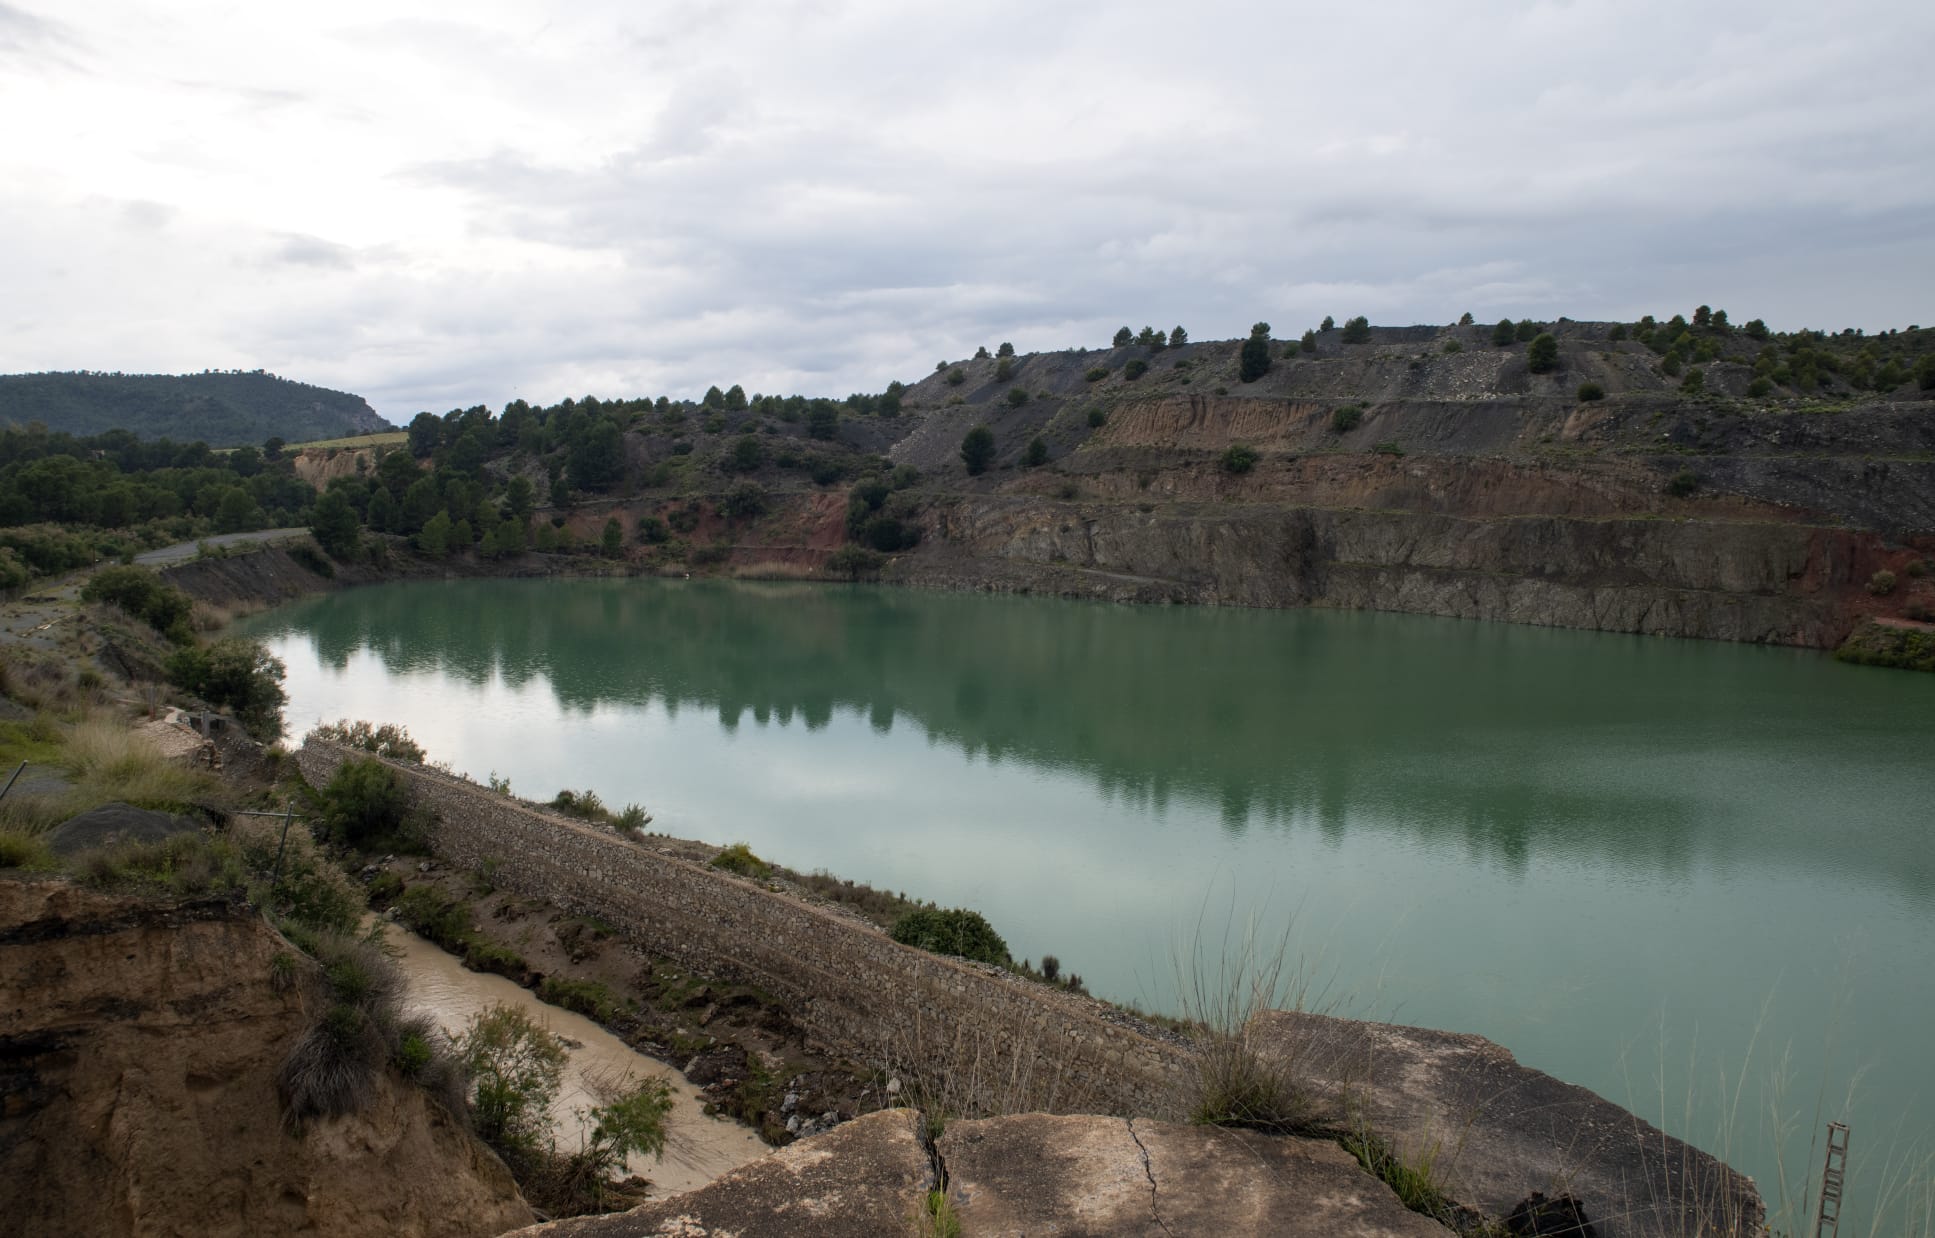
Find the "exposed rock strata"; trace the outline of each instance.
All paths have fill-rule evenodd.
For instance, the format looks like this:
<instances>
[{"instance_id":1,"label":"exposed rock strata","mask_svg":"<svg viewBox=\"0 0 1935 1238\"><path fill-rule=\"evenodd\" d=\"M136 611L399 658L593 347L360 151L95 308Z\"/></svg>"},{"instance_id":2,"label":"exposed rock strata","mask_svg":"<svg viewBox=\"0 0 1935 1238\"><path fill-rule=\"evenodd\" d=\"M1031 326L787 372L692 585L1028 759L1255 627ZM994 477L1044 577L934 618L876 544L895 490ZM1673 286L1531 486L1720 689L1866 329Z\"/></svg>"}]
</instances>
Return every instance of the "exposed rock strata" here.
<instances>
[{"instance_id":1,"label":"exposed rock strata","mask_svg":"<svg viewBox=\"0 0 1935 1238\"><path fill-rule=\"evenodd\" d=\"M311 1124L301 1135L285 1130L275 1084L276 1068L307 1022L297 991L277 992L270 984L270 958L287 947L252 910L218 899L169 906L95 894L61 882L0 880L0 1072L6 1100L0 1115L0 1180L7 1184L4 1230L18 1235L336 1235L483 1236L528 1223L532 1216L503 1164L417 1088L386 1075L370 1112Z\"/></svg>"}]
</instances>

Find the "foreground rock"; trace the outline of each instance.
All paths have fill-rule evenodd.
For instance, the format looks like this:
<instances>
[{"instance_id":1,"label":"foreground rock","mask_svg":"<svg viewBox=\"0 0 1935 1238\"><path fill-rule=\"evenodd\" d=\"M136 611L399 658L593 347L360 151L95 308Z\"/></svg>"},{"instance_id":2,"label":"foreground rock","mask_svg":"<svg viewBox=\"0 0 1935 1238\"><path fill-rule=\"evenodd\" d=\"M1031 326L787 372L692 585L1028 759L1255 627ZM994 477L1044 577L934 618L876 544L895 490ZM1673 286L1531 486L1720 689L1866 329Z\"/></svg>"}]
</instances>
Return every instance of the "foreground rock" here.
<instances>
[{"instance_id":1,"label":"foreground rock","mask_svg":"<svg viewBox=\"0 0 1935 1238\"><path fill-rule=\"evenodd\" d=\"M1334 1144L1164 1123L1094 1116L1025 1115L949 1123L931 1159L919 1139L921 1115L909 1109L878 1112L778 1152L703 1189L614 1216L572 1219L522 1231L534 1238L740 1238L775 1235L835 1238L935 1232L924 1212L938 1162L948 1173L947 1203L963 1235L1166 1236L1280 1235L1291 1238L1429 1238L1447 1231L1404 1208L1386 1186L1368 1176Z\"/></svg>"},{"instance_id":2,"label":"foreground rock","mask_svg":"<svg viewBox=\"0 0 1935 1238\"><path fill-rule=\"evenodd\" d=\"M1431 1220L1406 1210L1389 1188L1364 1172L1336 1143L1143 1120L1082 1116L1025 1115L950 1124L936 1147L949 1175L948 1199L966 1235L1164 1235L1181 1238L1263 1233L1288 1238L1442 1238L1447 1231Z\"/></svg>"},{"instance_id":3,"label":"foreground rock","mask_svg":"<svg viewBox=\"0 0 1935 1238\"><path fill-rule=\"evenodd\" d=\"M641 1238L661 1235L694 1238L781 1234L803 1238L842 1238L915 1232L925 1197L935 1180L932 1162L918 1140L919 1115L911 1110L886 1110L862 1117L823 1135L794 1144L734 1172L704 1188L612 1216L576 1218L535 1227L520 1233L558 1238Z\"/></svg>"},{"instance_id":4,"label":"foreground rock","mask_svg":"<svg viewBox=\"0 0 1935 1238\"><path fill-rule=\"evenodd\" d=\"M3 1230L10 1235L395 1235L460 1238L495 1234L529 1222L532 1215L502 1164L421 1091L388 1075L379 1081L374 1106L360 1115L311 1123L300 1136L284 1128L275 1072L308 1020L296 989L271 986L271 958L290 948L251 910L220 899L171 904L96 894L62 882L0 880L0 1182L6 1182Z\"/></svg>"},{"instance_id":5,"label":"foreground rock","mask_svg":"<svg viewBox=\"0 0 1935 1238\"><path fill-rule=\"evenodd\" d=\"M1278 1011L1259 1015L1250 1032L1263 1054L1284 1061L1324 1097L1331 1111L1387 1140L1408 1164L1430 1163L1447 1196L1499 1220L1507 1217L1536 1192L1550 1197L1571 1194L1601 1238L1759 1234L1765 1219L1765 1207L1752 1180L1591 1092L1521 1065L1501 1046L1476 1036Z\"/></svg>"}]
</instances>

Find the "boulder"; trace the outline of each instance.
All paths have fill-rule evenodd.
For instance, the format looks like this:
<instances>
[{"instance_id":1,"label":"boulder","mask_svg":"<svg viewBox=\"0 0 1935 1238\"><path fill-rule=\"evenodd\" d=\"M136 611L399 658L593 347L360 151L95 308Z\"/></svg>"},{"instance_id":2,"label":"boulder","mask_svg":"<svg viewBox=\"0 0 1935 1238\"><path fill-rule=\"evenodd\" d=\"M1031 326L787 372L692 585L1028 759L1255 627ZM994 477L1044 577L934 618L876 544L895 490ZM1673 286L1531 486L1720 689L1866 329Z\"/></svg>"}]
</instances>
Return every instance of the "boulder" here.
<instances>
[{"instance_id":1,"label":"boulder","mask_svg":"<svg viewBox=\"0 0 1935 1238\"><path fill-rule=\"evenodd\" d=\"M1258 1016L1249 1029L1261 1053L1285 1063L1337 1112L1350 1114L1409 1163L1430 1162L1448 1197L1502 1222L1530 1200L1556 1211L1556 1198L1568 1195L1603 1238L1678 1238L1684 1234L1758 1235L1766 1212L1753 1180L1590 1091L1521 1065L1502 1046L1478 1036L1274 1010ZM1539 1211L1536 1203L1520 1217Z\"/></svg>"}]
</instances>

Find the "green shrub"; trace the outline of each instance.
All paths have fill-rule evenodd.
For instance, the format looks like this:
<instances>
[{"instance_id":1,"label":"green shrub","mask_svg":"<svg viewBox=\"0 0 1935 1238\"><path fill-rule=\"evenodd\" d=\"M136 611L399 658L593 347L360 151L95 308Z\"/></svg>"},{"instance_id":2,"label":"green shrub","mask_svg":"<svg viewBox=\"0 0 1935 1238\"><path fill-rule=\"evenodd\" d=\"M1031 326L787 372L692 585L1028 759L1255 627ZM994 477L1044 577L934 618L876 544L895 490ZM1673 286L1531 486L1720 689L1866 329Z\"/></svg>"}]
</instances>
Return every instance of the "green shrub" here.
<instances>
[{"instance_id":1,"label":"green shrub","mask_svg":"<svg viewBox=\"0 0 1935 1238\"><path fill-rule=\"evenodd\" d=\"M53 855L43 840L36 836L12 830L0 831L0 868L39 869L51 868L54 863Z\"/></svg>"},{"instance_id":2,"label":"green shrub","mask_svg":"<svg viewBox=\"0 0 1935 1238\"><path fill-rule=\"evenodd\" d=\"M752 519L764 514L770 508L770 496L764 487L754 481L741 481L734 486L720 502L720 510L728 519L737 520Z\"/></svg>"},{"instance_id":3,"label":"green shrub","mask_svg":"<svg viewBox=\"0 0 1935 1238\"><path fill-rule=\"evenodd\" d=\"M1007 404L1011 407L1021 407L1028 402L1029 396L1026 390L1018 386L1009 389L1005 398Z\"/></svg>"},{"instance_id":4,"label":"green shrub","mask_svg":"<svg viewBox=\"0 0 1935 1238\"><path fill-rule=\"evenodd\" d=\"M1006 382L1012 378L1015 367L1012 358L1004 357L997 364L995 375L995 382Z\"/></svg>"},{"instance_id":5,"label":"green shrub","mask_svg":"<svg viewBox=\"0 0 1935 1238\"><path fill-rule=\"evenodd\" d=\"M896 921L890 933L894 941L944 955L953 955L1004 967L1010 965L1011 959L1005 942L980 913L971 910L922 908L907 912Z\"/></svg>"},{"instance_id":6,"label":"green shrub","mask_svg":"<svg viewBox=\"0 0 1935 1238\"><path fill-rule=\"evenodd\" d=\"M1086 415L1087 425L1091 428L1098 428L1106 424L1107 416L1105 411L1099 408L1091 408Z\"/></svg>"},{"instance_id":7,"label":"green shrub","mask_svg":"<svg viewBox=\"0 0 1935 1238\"><path fill-rule=\"evenodd\" d=\"M1049 457L1049 453L1046 443L1040 436L1035 436L1029 443L1024 453L1022 462L1025 468L1036 468L1046 463Z\"/></svg>"},{"instance_id":8,"label":"green shrub","mask_svg":"<svg viewBox=\"0 0 1935 1238\"><path fill-rule=\"evenodd\" d=\"M861 546L849 544L839 548L830 555L826 563L827 571L850 580L878 573L885 564L885 556L881 553Z\"/></svg>"},{"instance_id":9,"label":"green shrub","mask_svg":"<svg viewBox=\"0 0 1935 1238\"><path fill-rule=\"evenodd\" d=\"M1680 390L1687 394L1696 394L1702 391L1704 387L1704 375L1702 369L1694 368L1686 372L1680 385Z\"/></svg>"},{"instance_id":10,"label":"green shrub","mask_svg":"<svg viewBox=\"0 0 1935 1238\"><path fill-rule=\"evenodd\" d=\"M1893 593L1898 583L1896 573L1886 569L1882 569L1875 572L1871 577L1867 585L1867 592L1877 596L1886 596Z\"/></svg>"},{"instance_id":11,"label":"green shrub","mask_svg":"<svg viewBox=\"0 0 1935 1238\"><path fill-rule=\"evenodd\" d=\"M1519 320L1514 329L1515 342L1529 343L1540 333L1536 325L1529 319Z\"/></svg>"},{"instance_id":12,"label":"green shrub","mask_svg":"<svg viewBox=\"0 0 1935 1238\"><path fill-rule=\"evenodd\" d=\"M341 719L333 723L320 724L310 732L311 736L395 760L422 763L426 755L425 750L411 738L406 728L388 723L379 726L366 720Z\"/></svg>"},{"instance_id":13,"label":"green shrub","mask_svg":"<svg viewBox=\"0 0 1935 1238\"><path fill-rule=\"evenodd\" d=\"M538 991L540 998L546 1002L580 1014L599 1022L609 1022L622 1012L622 1003L606 985L600 982L547 976L540 985Z\"/></svg>"},{"instance_id":14,"label":"green shrub","mask_svg":"<svg viewBox=\"0 0 1935 1238\"><path fill-rule=\"evenodd\" d=\"M1462 343L1456 339L1448 340L1441 350L1446 354L1456 354L1461 352L1463 347Z\"/></svg>"},{"instance_id":15,"label":"green shrub","mask_svg":"<svg viewBox=\"0 0 1935 1238\"><path fill-rule=\"evenodd\" d=\"M1269 340L1270 327L1268 323L1260 322L1253 326L1251 334L1242 345L1239 355L1239 377L1242 382L1249 383L1256 381L1265 375L1271 367Z\"/></svg>"},{"instance_id":16,"label":"green shrub","mask_svg":"<svg viewBox=\"0 0 1935 1238\"><path fill-rule=\"evenodd\" d=\"M966 375L963 370L957 367L948 371L945 381L950 386L960 386L964 384Z\"/></svg>"},{"instance_id":17,"label":"green shrub","mask_svg":"<svg viewBox=\"0 0 1935 1238\"><path fill-rule=\"evenodd\" d=\"M1577 399L1581 402L1596 402L1604 399L1605 393L1602 387L1594 382L1587 382L1581 384L1577 390Z\"/></svg>"},{"instance_id":18,"label":"green shrub","mask_svg":"<svg viewBox=\"0 0 1935 1238\"><path fill-rule=\"evenodd\" d=\"M1665 492L1674 497L1685 497L1691 495L1699 488L1700 480L1696 474L1689 470L1682 470L1671 477L1666 484Z\"/></svg>"},{"instance_id":19,"label":"green shrub","mask_svg":"<svg viewBox=\"0 0 1935 1238\"><path fill-rule=\"evenodd\" d=\"M1370 330L1367 317L1359 316L1346 320L1341 335L1342 342L1348 345L1364 344L1370 340Z\"/></svg>"},{"instance_id":20,"label":"green shrub","mask_svg":"<svg viewBox=\"0 0 1935 1238\"><path fill-rule=\"evenodd\" d=\"M1493 330L1491 339L1493 344L1498 347L1507 347L1515 342L1516 334L1514 324L1508 319L1501 319Z\"/></svg>"},{"instance_id":21,"label":"green shrub","mask_svg":"<svg viewBox=\"0 0 1935 1238\"><path fill-rule=\"evenodd\" d=\"M1219 462L1221 468L1228 473L1239 475L1249 472L1255 465L1259 457L1257 452L1247 445L1238 443L1230 446L1221 456Z\"/></svg>"},{"instance_id":22,"label":"green shrub","mask_svg":"<svg viewBox=\"0 0 1935 1238\"><path fill-rule=\"evenodd\" d=\"M1108 368L1099 366L1088 369L1084 375L1085 381L1092 383L1106 379L1110 372Z\"/></svg>"},{"instance_id":23,"label":"green shrub","mask_svg":"<svg viewBox=\"0 0 1935 1238\"><path fill-rule=\"evenodd\" d=\"M344 761L320 794L324 804L322 821L331 838L359 848L381 847L410 832L410 807L407 789L395 770L377 759L367 758Z\"/></svg>"},{"instance_id":24,"label":"green shrub","mask_svg":"<svg viewBox=\"0 0 1935 1238\"><path fill-rule=\"evenodd\" d=\"M371 881L367 889L368 898L372 904L388 904L404 891L404 880L395 872L384 870L376 875Z\"/></svg>"},{"instance_id":25,"label":"green shrub","mask_svg":"<svg viewBox=\"0 0 1935 1238\"><path fill-rule=\"evenodd\" d=\"M1556 338L1549 333L1542 333L1535 336L1530 342L1527 355L1529 368L1534 373L1548 373L1559 367L1559 351Z\"/></svg>"},{"instance_id":26,"label":"green shrub","mask_svg":"<svg viewBox=\"0 0 1935 1238\"><path fill-rule=\"evenodd\" d=\"M1681 373L1683 362L1681 355L1676 351L1669 351L1664 357L1661 363L1661 373L1668 377L1677 377Z\"/></svg>"},{"instance_id":27,"label":"green shrub","mask_svg":"<svg viewBox=\"0 0 1935 1238\"><path fill-rule=\"evenodd\" d=\"M473 911L469 903L430 885L418 885L407 890L394 904L397 920L427 939L460 956L465 952L473 932Z\"/></svg>"},{"instance_id":28,"label":"green shrub","mask_svg":"<svg viewBox=\"0 0 1935 1238\"><path fill-rule=\"evenodd\" d=\"M751 851L746 843L735 843L723 849L709 862L712 867L751 878L763 880L771 875L771 866Z\"/></svg>"},{"instance_id":29,"label":"green shrub","mask_svg":"<svg viewBox=\"0 0 1935 1238\"><path fill-rule=\"evenodd\" d=\"M1371 450L1375 454L1395 456L1403 456L1405 453L1397 440L1384 440L1374 444Z\"/></svg>"},{"instance_id":30,"label":"green shrub","mask_svg":"<svg viewBox=\"0 0 1935 1238\"><path fill-rule=\"evenodd\" d=\"M959 453L969 475L980 475L989 468L995 455L996 445L992 431L986 425L976 425L965 435Z\"/></svg>"},{"instance_id":31,"label":"green shrub","mask_svg":"<svg viewBox=\"0 0 1935 1238\"><path fill-rule=\"evenodd\" d=\"M1363 410L1359 405L1351 404L1340 406L1333 410L1330 421L1332 431L1339 434L1349 432L1362 422Z\"/></svg>"},{"instance_id":32,"label":"green shrub","mask_svg":"<svg viewBox=\"0 0 1935 1238\"><path fill-rule=\"evenodd\" d=\"M472 936L465 944L463 955L465 966L476 972L501 975L515 980L521 978L529 970L525 959L514 950L485 940L480 937Z\"/></svg>"},{"instance_id":33,"label":"green shrub","mask_svg":"<svg viewBox=\"0 0 1935 1238\"><path fill-rule=\"evenodd\" d=\"M456 1048L471 1080L471 1117L476 1134L516 1165L546 1145L551 1127L549 1110L559 1088L567 1055L564 1045L521 1008L498 1004L472 1017Z\"/></svg>"},{"instance_id":34,"label":"green shrub","mask_svg":"<svg viewBox=\"0 0 1935 1238\"><path fill-rule=\"evenodd\" d=\"M152 570L137 566L113 566L101 570L88 580L81 592L83 601L115 604L160 632L168 634L179 640L186 638L191 602L185 593L165 584Z\"/></svg>"},{"instance_id":35,"label":"green shrub","mask_svg":"<svg viewBox=\"0 0 1935 1238\"><path fill-rule=\"evenodd\" d=\"M249 732L267 739L281 733L281 710L287 699L282 686L286 668L260 644L231 636L204 646L187 646L173 653L165 666L170 681L219 708L231 710Z\"/></svg>"},{"instance_id":36,"label":"green shrub","mask_svg":"<svg viewBox=\"0 0 1935 1238\"><path fill-rule=\"evenodd\" d=\"M1124 380L1133 381L1139 378L1148 371L1148 364L1143 358L1131 358L1124 365L1123 374Z\"/></svg>"}]
</instances>

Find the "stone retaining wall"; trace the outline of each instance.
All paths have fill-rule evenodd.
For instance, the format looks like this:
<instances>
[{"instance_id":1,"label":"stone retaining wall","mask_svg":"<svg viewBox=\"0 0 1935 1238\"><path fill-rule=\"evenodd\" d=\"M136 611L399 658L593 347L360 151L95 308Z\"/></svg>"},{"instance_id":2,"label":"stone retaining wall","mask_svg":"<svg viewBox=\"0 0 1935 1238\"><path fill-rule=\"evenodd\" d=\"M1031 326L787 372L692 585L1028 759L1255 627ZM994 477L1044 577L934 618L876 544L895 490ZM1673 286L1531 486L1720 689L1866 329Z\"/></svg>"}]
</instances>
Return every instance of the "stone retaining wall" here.
<instances>
[{"instance_id":1,"label":"stone retaining wall","mask_svg":"<svg viewBox=\"0 0 1935 1238\"><path fill-rule=\"evenodd\" d=\"M464 867L495 860L494 881L504 888L610 923L636 944L704 975L757 987L781 1000L817 1047L865 1064L946 1080L949 1108L1174 1116L1193 1068L1188 1051L1118 1020L1102 1005L997 971L897 944L876 928L741 878L658 853L646 844L532 809L464 780L415 765L391 763L433 819L432 844L438 856ZM344 759L365 754L311 738L295 756L310 783L324 785Z\"/></svg>"}]
</instances>

